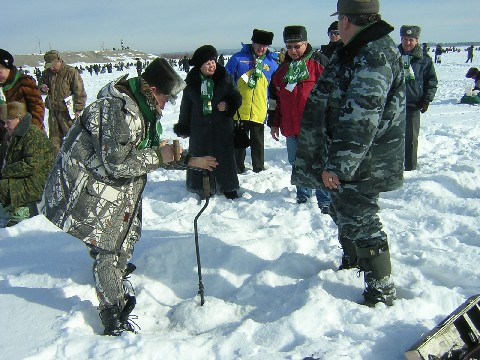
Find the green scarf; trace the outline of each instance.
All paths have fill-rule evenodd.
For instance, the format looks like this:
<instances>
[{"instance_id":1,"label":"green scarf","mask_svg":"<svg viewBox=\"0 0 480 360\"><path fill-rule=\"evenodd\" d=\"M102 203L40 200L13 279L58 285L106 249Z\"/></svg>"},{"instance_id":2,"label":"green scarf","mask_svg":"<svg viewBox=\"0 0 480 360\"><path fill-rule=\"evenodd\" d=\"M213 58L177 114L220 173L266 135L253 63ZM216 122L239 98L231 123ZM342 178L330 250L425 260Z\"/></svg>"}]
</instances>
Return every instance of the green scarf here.
<instances>
[{"instance_id":1,"label":"green scarf","mask_svg":"<svg viewBox=\"0 0 480 360\"><path fill-rule=\"evenodd\" d=\"M266 54L265 54L259 58L255 58L255 65L252 70L252 72L248 80L248 86L253 89L255 88L258 80L262 76L263 72L263 62L266 56Z\"/></svg>"},{"instance_id":2,"label":"green scarf","mask_svg":"<svg viewBox=\"0 0 480 360\"><path fill-rule=\"evenodd\" d=\"M415 77L411 63L412 56L410 55L402 55L403 66L405 78L405 82L409 81L410 80L415 80Z\"/></svg>"},{"instance_id":3,"label":"green scarf","mask_svg":"<svg viewBox=\"0 0 480 360\"><path fill-rule=\"evenodd\" d=\"M160 143L160 136L163 131L160 119L155 113L147 102L145 97L140 90L138 84L138 78L135 77L128 80L128 84L130 89L131 90L143 116L147 120L146 123L147 130L145 139L143 139L137 147L137 149L142 150L149 147L158 147Z\"/></svg>"},{"instance_id":4,"label":"green scarf","mask_svg":"<svg viewBox=\"0 0 480 360\"><path fill-rule=\"evenodd\" d=\"M2 87L0 87L0 104L2 104L6 103L6 98L4 94L4 91L6 91L13 87L19 79L21 75L19 71L17 71L13 81L11 84L6 85Z\"/></svg>"},{"instance_id":5,"label":"green scarf","mask_svg":"<svg viewBox=\"0 0 480 360\"><path fill-rule=\"evenodd\" d=\"M306 61L312 57L313 53L312 51L311 53L304 57L296 60L292 60L289 64L288 70L283 80L285 82L289 84L294 84L301 80L309 79L309 73L306 65Z\"/></svg>"},{"instance_id":6,"label":"green scarf","mask_svg":"<svg viewBox=\"0 0 480 360\"><path fill-rule=\"evenodd\" d=\"M212 104L214 85L213 81L211 77L206 77L202 74L200 74L201 80L201 97L203 105L203 113L204 115L211 114L212 112Z\"/></svg>"}]
</instances>

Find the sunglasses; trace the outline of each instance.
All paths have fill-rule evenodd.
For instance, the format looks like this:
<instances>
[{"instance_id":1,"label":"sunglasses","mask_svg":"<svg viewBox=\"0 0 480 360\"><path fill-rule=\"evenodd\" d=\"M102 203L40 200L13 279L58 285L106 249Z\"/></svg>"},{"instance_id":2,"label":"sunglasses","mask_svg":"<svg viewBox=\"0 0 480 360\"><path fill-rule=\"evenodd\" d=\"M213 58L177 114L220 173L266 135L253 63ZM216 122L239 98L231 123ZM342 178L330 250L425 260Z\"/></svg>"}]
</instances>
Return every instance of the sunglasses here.
<instances>
[{"instance_id":1,"label":"sunglasses","mask_svg":"<svg viewBox=\"0 0 480 360\"><path fill-rule=\"evenodd\" d=\"M305 44L303 43L301 44L297 44L293 45L287 44L286 46L287 50L295 49L296 50L300 49L300 47L301 47Z\"/></svg>"},{"instance_id":2,"label":"sunglasses","mask_svg":"<svg viewBox=\"0 0 480 360\"><path fill-rule=\"evenodd\" d=\"M333 30L332 30L328 32L329 37L330 36L334 35L338 36L339 35L339 31Z\"/></svg>"}]
</instances>

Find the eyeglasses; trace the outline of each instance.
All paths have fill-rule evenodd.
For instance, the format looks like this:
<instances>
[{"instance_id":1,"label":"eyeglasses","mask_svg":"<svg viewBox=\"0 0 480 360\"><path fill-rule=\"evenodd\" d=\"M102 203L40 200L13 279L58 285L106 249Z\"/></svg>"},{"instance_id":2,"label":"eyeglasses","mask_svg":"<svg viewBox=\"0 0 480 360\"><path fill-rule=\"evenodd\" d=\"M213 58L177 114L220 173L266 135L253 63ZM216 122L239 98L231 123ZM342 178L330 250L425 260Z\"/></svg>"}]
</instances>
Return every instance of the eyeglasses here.
<instances>
[{"instance_id":1,"label":"eyeglasses","mask_svg":"<svg viewBox=\"0 0 480 360\"><path fill-rule=\"evenodd\" d=\"M297 44L293 45L289 44L286 45L287 50L295 49L296 50L300 49L305 43L300 43L302 44Z\"/></svg>"},{"instance_id":2,"label":"eyeglasses","mask_svg":"<svg viewBox=\"0 0 480 360\"><path fill-rule=\"evenodd\" d=\"M328 32L329 37L330 36L335 35L335 36L339 36L339 31L337 30L332 30Z\"/></svg>"}]
</instances>

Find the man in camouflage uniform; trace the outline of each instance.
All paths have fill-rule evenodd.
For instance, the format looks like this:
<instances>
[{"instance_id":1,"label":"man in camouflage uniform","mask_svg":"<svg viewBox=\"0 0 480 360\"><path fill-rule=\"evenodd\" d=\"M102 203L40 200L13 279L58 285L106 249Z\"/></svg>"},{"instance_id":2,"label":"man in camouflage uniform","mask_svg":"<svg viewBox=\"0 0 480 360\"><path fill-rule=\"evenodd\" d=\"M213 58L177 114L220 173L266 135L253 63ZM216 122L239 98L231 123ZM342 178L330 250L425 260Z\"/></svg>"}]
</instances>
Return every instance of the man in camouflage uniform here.
<instances>
[{"instance_id":1,"label":"man in camouflage uniform","mask_svg":"<svg viewBox=\"0 0 480 360\"><path fill-rule=\"evenodd\" d=\"M379 193L396 189L403 184L405 110L405 86L401 58L395 43L388 35L394 28L380 19L378 0L338 0L337 7L338 27L345 46L334 54L310 95L305 108L299 139L299 145L292 184L313 187L323 187L331 191L330 213L338 228L339 240L343 250L341 269L359 267L364 273L365 289L363 294L366 304L370 305L379 302L392 306L396 293L391 276L391 267L387 235L383 230L378 214L379 209L378 202Z\"/></svg>"},{"instance_id":2,"label":"man in camouflage uniform","mask_svg":"<svg viewBox=\"0 0 480 360\"><path fill-rule=\"evenodd\" d=\"M101 320L105 329L103 334L118 336L125 330L134 331L127 319L136 304L135 297L124 286L125 277L136 268L127 262L132 256L135 243L139 240L141 231L142 194L147 180L147 173L162 167L213 169L217 163L213 157L191 157L186 153L180 161L173 163L173 145L162 145L159 138L161 134L160 116L166 102L173 99L185 87L185 83L165 59L156 58L144 71L141 76L127 79L127 75L105 86L100 92L97 100L88 106L80 117L72 126L62 145L46 184L40 208L43 214L53 223L71 235L81 240L91 249L90 254L94 259L93 270Z\"/></svg>"},{"instance_id":3,"label":"man in camouflage uniform","mask_svg":"<svg viewBox=\"0 0 480 360\"><path fill-rule=\"evenodd\" d=\"M49 136L57 153L67 132L72 125L73 121L78 118L85 107L86 103L87 95L85 91L83 81L77 69L66 64L57 50L51 50L44 54L45 64L45 70L42 76L42 82L40 88L43 94L47 94L45 101L45 105L49 110L48 124L49 132ZM71 110L67 104L69 101L71 105ZM72 95L71 101L66 100Z\"/></svg>"},{"instance_id":4,"label":"man in camouflage uniform","mask_svg":"<svg viewBox=\"0 0 480 360\"><path fill-rule=\"evenodd\" d=\"M35 203L41 199L44 186L54 158L54 152L52 144L43 131L32 123L32 115L27 112L25 104L20 102L10 102L5 105L0 105L7 110L2 112L1 121L6 131L1 143L0 150L0 203L8 218L5 226L12 226L25 219L37 214Z\"/></svg>"}]
</instances>

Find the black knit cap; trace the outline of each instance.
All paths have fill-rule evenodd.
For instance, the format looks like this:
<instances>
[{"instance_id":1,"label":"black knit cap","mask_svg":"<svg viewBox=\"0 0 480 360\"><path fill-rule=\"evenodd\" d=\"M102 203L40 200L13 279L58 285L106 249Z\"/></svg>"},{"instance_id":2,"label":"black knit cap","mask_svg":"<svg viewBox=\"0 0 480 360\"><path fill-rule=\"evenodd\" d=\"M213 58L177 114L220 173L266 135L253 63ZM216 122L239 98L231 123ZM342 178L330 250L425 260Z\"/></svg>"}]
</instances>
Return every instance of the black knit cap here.
<instances>
[{"instance_id":1,"label":"black knit cap","mask_svg":"<svg viewBox=\"0 0 480 360\"><path fill-rule=\"evenodd\" d=\"M12 69L14 66L14 59L12 55L7 51L3 49L0 49L0 65L4 66L5 68Z\"/></svg>"},{"instance_id":2,"label":"black knit cap","mask_svg":"<svg viewBox=\"0 0 480 360\"><path fill-rule=\"evenodd\" d=\"M204 45L196 49L192 57L189 61L190 65L197 67L201 67L204 63L210 60L214 60L216 61L218 54L216 48L211 45Z\"/></svg>"},{"instance_id":3,"label":"black knit cap","mask_svg":"<svg viewBox=\"0 0 480 360\"><path fill-rule=\"evenodd\" d=\"M292 42L298 42L307 41L307 31L305 27L304 26L296 25L290 25L292 26L287 26L284 28L283 35L284 41L285 43Z\"/></svg>"},{"instance_id":4,"label":"black knit cap","mask_svg":"<svg viewBox=\"0 0 480 360\"><path fill-rule=\"evenodd\" d=\"M263 45L271 45L273 40L274 35L273 32L258 29L254 29L253 32L251 39L252 42L255 43Z\"/></svg>"},{"instance_id":5,"label":"black knit cap","mask_svg":"<svg viewBox=\"0 0 480 360\"><path fill-rule=\"evenodd\" d=\"M328 28L327 33L333 30L338 30L338 21L333 21L335 22L332 22Z\"/></svg>"},{"instance_id":6,"label":"black knit cap","mask_svg":"<svg viewBox=\"0 0 480 360\"><path fill-rule=\"evenodd\" d=\"M179 92L185 87L185 83L183 80L172 67L166 59L162 58L155 58L145 69L141 76L149 85L156 87L157 91L165 95L175 95Z\"/></svg>"}]
</instances>

